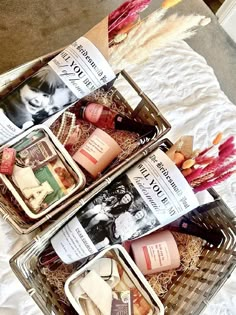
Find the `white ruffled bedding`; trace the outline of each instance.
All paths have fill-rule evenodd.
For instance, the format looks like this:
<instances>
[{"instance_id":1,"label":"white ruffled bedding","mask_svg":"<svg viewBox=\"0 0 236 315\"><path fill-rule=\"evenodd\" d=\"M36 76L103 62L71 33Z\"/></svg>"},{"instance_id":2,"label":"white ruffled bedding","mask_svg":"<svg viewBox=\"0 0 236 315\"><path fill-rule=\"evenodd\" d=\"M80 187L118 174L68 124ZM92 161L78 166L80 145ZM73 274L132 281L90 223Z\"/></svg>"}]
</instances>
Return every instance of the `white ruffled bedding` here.
<instances>
[{"instance_id":1,"label":"white ruffled bedding","mask_svg":"<svg viewBox=\"0 0 236 315\"><path fill-rule=\"evenodd\" d=\"M195 136L195 143L196 147L203 147L207 146L219 131L223 131L225 136L236 135L236 107L228 99L221 90L213 71L206 63L205 59L192 50L186 43L181 41L173 44L171 46L156 52L146 63L140 66L133 66L126 70L148 96L152 99L172 125L172 129L168 136L173 141L183 134L191 134ZM28 242L27 238L17 235L7 223L0 217L0 315L39 315L41 312L28 295L9 267L9 260L22 246ZM233 272L231 277L215 297L209 304L203 314L226 315L231 315L235 314L236 306L236 272ZM217 187L218 192L236 215L236 175L225 183ZM130 95L131 102L133 101Z\"/></svg>"}]
</instances>

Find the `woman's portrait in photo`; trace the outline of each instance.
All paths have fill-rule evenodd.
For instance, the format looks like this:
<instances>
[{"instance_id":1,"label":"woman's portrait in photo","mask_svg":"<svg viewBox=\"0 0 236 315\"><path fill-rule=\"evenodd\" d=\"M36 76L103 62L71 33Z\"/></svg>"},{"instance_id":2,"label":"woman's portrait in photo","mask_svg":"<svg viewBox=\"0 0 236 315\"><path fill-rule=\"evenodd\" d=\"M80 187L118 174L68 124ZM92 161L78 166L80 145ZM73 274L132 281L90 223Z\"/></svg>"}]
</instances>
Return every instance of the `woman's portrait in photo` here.
<instances>
[{"instance_id":1,"label":"woman's portrait in photo","mask_svg":"<svg viewBox=\"0 0 236 315\"><path fill-rule=\"evenodd\" d=\"M77 216L80 222L97 248L98 250L112 243L119 243L129 239L135 238L140 236L155 228L160 224L150 209L140 196L140 195L127 176L123 175L121 180L111 185L92 200Z\"/></svg>"},{"instance_id":2,"label":"woman's portrait in photo","mask_svg":"<svg viewBox=\"0 0 236 315\"><path fill-rule=\"evenodd\" d=\"M35 124L41 123L56 112L61 110L65 107L76 101L76 98L55 72L48 66L44 66L34 75L19 86L10 94L5 97L0 103L0 108L12 123L16 125L19 128L26 129Z\"/></svg>"}]
</instances>

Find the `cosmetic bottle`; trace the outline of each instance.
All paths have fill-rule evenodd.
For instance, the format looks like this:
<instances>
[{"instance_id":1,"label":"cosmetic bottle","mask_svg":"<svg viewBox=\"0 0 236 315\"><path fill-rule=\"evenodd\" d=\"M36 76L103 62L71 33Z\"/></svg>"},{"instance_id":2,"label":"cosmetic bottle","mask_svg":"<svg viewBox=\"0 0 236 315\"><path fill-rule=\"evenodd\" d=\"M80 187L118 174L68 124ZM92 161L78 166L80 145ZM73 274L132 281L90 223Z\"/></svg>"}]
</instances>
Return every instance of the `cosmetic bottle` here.
<instances>
[{"instance_id":1,"label":"cosmetic bottle","mask_svg":"<svg viewBox=\"0 0 236 315\"><path fill-rule=\"evenodd\" d=\"M178 268L180 265L180 257L177 245L175 239L170 231L165 230L160 232L153 233L144 237L134 240L131 244L132 253L136 264L143 274L146 275L164 271Z\"/></svg>"},{"instance_id":2,"label":"cosmetic bottle","mask_svg":"<svg viewBox=\"0 0 236 315\"><path fill-rule=\"evenodd\" d=\"M179 218L179 219L171 223L168 228L171 230L202 238L204 240L211 245L215 246L215 247L219 246L223 239L224 239L224 235L221 230L212 229L210 230L206 228L201 227L190 220L186 218Z\"/></svg>"},{"instance_id":3,"label":"cosmetic bottle","mask_svg":"<svg viewBox=\"0 0 236 315\"><path fill-rule=\"evenodd\" d=\"M87 103L86 105L82 105L79 110L78 116L79 118L87 121L100 128L104 128L120 130L125 130L138 133L139 135L147 141L152 139L156 135L158 131L157 126L150 125L141 123L142 122L137 122L129 118L124 116L113 110L107 107L100 104L94 103Z\"/></svg>"}]
</instances>

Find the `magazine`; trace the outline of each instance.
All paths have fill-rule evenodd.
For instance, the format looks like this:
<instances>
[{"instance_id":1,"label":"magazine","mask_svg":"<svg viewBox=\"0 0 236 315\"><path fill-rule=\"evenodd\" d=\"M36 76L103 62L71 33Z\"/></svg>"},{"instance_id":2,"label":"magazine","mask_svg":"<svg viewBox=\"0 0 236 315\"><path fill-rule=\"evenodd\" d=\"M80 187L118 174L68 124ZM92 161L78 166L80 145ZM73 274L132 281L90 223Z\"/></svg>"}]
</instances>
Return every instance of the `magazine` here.
<instances>
[{"instance_id":1,"label":"magazine","mask_svg":"<svg viewBox=\"0 0 236 315\"><path fill-rule=\"evenodd\" d=\"M106 59L103 55L91 41L85 37L81 37L54 58L45 66L40 69L32 76L26 80L14 90L0 101L0 146L31 126L43 123L54 115L55 119L50 119L50 126L57 117L56 113L61 113L70 105L99 88L105 85L114 79L115 75Z\"/></svg>"},{"instance_id":2,"label":"magazine","mask_svg":"<svg viewBox=\"0 0 236 315\"><path fill-rule=\"evenodd\" d=\"M174 221L183 215L197 207L199 204L191 188L179 170L175 165L161 149L157 149L147 157L133 167L106 188L81 209L78 214L61 229L51 240L52 245L60 258L66 263L70 263L81 259L94 253L111 244L121 243L127 240L131 240L152 232Z\"/></svg>"}]
</instances>

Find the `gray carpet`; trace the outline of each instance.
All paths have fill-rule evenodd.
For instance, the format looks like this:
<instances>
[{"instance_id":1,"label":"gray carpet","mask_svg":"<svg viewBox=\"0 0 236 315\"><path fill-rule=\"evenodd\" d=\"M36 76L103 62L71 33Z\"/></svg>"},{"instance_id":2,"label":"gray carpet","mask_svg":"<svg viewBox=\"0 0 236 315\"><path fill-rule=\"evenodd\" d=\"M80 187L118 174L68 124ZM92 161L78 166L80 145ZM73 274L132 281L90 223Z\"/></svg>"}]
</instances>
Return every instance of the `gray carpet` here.
<instances>
[{"instance_id":1,"label":"gray carpet","mask_svg":"<svg viewBox=\"0 0 236 315\"><path fill-rule=\"evenodd\" d=\"M42 1L36 0L32 1L26 0L0 0L0 7L1 16L0 25L0 37L1 41L0 60L0 73L4 72L16 66L39 56L58 49L72 42L87 31L121 3L124 1L120 0L54 0ZM186 0L171 10L170 13L178 11L181 14L198 13L204 15L211 16L212 23L199 32L196 36L188 41L189 45L200 54L205 57L209 65L212 66L219 81L222 89L232 102L236 104L236 91L235 87L236 77L236 45L227 35L219 25L215 17L202 0ZM149 8L144 14L148 14L160 5L161 0L153 0Z\"/></svg>"}]
</instances>

